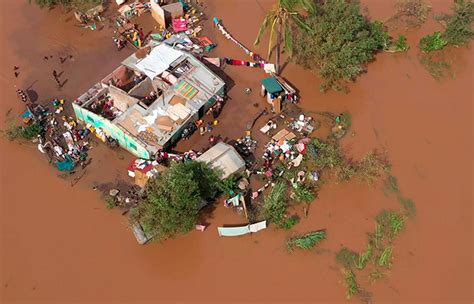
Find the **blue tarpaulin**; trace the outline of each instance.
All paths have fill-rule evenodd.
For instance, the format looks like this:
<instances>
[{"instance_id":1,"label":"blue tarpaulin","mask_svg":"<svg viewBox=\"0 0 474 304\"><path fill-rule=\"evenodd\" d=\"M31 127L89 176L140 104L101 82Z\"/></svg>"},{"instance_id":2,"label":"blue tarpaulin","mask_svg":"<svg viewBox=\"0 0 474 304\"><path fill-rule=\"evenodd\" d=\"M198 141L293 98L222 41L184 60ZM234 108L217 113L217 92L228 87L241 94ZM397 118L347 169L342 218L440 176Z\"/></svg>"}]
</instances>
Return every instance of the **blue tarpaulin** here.
<instances>
[{"instance_id":1,"label":"blue tarpaulin","mask_svg":"<svg viewBox=\"0 0 474 304\"><path fill-rule=\"evenodd\" d=\"M267 92L271 94L279 93L279 92L283 91L283 89L279 82L278 82L276 78L272 77L270 77L263 79L261 82Z\"/></svg>"},{"instance_id":2,"label":"blue tarpaulin","mask_svg":"<svg viewBox=\"0 0 474 304\"><path fill-rule=\"evenodd\" d=\"M69 171L73 170L75 166L74 161L69 157L71 156L67 155L65 160L63 161L56 161L56 165L57 165L59 171Z\"/></svg>"}]
</instances>

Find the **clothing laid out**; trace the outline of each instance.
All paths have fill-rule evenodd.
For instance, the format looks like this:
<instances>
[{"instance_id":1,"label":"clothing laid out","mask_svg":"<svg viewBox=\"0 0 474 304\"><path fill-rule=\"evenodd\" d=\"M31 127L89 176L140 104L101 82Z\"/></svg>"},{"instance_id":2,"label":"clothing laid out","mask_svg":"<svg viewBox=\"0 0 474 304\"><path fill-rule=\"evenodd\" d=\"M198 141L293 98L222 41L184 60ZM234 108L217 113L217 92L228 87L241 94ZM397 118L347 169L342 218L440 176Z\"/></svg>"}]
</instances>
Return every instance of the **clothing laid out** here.
<instances>
[{"instance_id":1,"label":"clothing laid out","mask_svg":"<svg viewBox=\"0 0 474 304\"><path fill-rule=\"evenodd\" d=\"M253 60L260 62L258 63L266 64L267 62L257 54L253 53L252 51L247 48L232 36L222 25L217 17L214 17L213 20L215 25L218 29L224 36L225 37L230 40L236 44L242 49L243 49L246 54L250 56Z\"/></svg>"},{"instance_id":2,"label":"clothing laid out","mask_svg":"<svg viewBox=\"0 0 474 304\"><path fill-rule=\"evenodd\" d=\"M246 66L252 67L263 68L265 64L256 62L252 62L240 60L233 59L227 58L223 58L224 63L229 65Z\"/></svg>"}]
</instances>

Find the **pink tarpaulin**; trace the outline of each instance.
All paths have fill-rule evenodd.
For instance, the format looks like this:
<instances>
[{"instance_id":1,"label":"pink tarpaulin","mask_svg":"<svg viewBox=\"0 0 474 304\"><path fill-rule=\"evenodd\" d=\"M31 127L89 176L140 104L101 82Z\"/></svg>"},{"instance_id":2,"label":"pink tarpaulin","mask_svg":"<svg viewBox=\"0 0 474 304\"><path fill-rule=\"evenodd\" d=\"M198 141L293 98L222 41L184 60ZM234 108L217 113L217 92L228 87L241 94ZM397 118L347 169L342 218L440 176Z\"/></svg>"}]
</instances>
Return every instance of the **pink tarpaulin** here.
<instances>
[{"instance_id":1,"label":"pink tarpaulin","mask_svg":"<svg viewBox=\"0 0 474 304\"><path fill-rule=\"evenodd\" d=\"M182 32L187 30L187 22L186 20L182 18L177 18L179 19L173 19L172 21L172 25L175 32Z\"/></svg>"}]
</instances>

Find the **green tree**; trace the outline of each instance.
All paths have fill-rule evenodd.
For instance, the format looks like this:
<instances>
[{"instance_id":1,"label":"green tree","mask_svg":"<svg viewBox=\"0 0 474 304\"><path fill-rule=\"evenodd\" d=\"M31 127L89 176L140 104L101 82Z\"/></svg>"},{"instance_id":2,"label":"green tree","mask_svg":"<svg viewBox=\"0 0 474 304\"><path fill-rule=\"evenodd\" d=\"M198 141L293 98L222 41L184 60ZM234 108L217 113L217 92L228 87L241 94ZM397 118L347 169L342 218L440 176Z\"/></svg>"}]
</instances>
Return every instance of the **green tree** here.
<instances>
[{"instance_id":1,"label":"green tree","mask_svg":"<svg viewBox=\"0 0 474 304\"><path fill-rule=\"evenodd\" d=\"M304 20L311 31L296 31L294 37L294 52L296 62L304 67L318 72L324 81L320 89L348 90L343 82L352 81L359 75L365 71L366 64L373 59L375 53L379 50L387 49L390 43L390 36L385 32L382 22L371 22L365 17L360 14L358 5L344 0L327 0L317 7L316 12Z\"/></svg>"},{"instance_id":2,"label":"green tree","mask_svg":"<svg viewBox=\"0 0 474 304\"><path fill-rule=\"evenodd\" d=\"M313 0L278 0L276 6L270 11L266 15L260 27L256 40L254 44L258 46L265 32L269 30L270 35L268 49L268 57L270 58L274 47L276 47L276 72L279 73L280 57L280 48L282 43L289 57L291 57L293 53L293 31L294 25L305 31L309 31L310 29L308 25L303 21L303 17L300 15L301 9L311 14L315 13L315 6Z\"/></svg>"},{"instance_id":3,"label":"green tree","mask_svg":"<svg viewBox=\"0 0 474 304\"><path fill-rule=\"evenodd\" d=\"M134 211L132 215L134 220L140 222L145 232L149 235L153 235L156 239L163 240L181 233L185 233L191 230L195 224L204 201L214 200L218 194L221 187L221 183L218 172L210 168L204 162L194 162L176 163L172 164L168 170L158 175L147 184L146 197L138 206Z\"/></svg>"}]
</instances>

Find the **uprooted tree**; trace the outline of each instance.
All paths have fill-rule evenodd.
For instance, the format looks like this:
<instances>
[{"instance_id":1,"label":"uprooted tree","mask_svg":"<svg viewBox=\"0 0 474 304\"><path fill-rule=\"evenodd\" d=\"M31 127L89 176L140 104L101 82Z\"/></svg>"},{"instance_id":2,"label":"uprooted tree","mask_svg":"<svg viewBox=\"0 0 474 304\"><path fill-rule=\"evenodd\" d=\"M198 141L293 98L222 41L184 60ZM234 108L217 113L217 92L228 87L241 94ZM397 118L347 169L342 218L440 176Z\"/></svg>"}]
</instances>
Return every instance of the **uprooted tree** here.
<instances>
[{"instance_id":1,"label":"uprooted tree","mask_svg":"<svg viewBox=\"0 0 474 304\"><path fill-rule=\"evenodd\" d=\"M318 72L324 81L320 89L346 90L345 82L354 80L359 75L365 71L365 65L372 60L376 51L388 48L390 43L390 37L384 30L381 22L372 22L360 14L358 5L342 0L327 0L317 7L316 12L304 20L310 28L310 32L295 30L294 45L294 57L296 62L306 68Z\"/></svg>"},{"instance_id":2,"label":"uprooted tree","mask_svg":"<svg viewBox=\"0 0 474 304\"><path fill-rule=\"evenodd\" d=\"M215 199L222 189L222 183L219 178L219 173L215 170L210 168L207 164L200 162L193 161L182 163L173 163L167 171L159 174L150 181L147 186L145 199L142 200L132 214L132 219L140 223L147 235L154 236L155 239L162 240L172 237L180 233L185 233L190 231L195 224L198 218L200 210L206 201L211 201Z\"/></svg>"}]
</instances>

